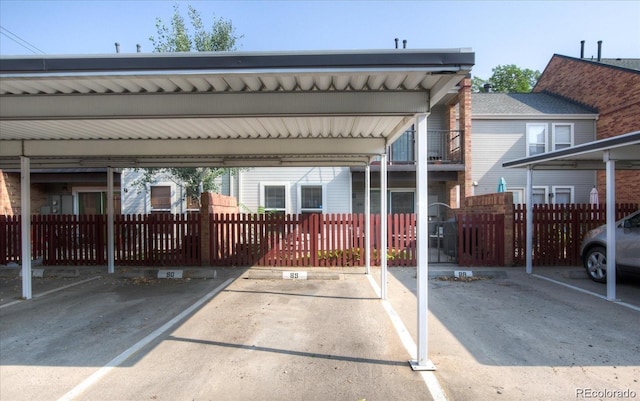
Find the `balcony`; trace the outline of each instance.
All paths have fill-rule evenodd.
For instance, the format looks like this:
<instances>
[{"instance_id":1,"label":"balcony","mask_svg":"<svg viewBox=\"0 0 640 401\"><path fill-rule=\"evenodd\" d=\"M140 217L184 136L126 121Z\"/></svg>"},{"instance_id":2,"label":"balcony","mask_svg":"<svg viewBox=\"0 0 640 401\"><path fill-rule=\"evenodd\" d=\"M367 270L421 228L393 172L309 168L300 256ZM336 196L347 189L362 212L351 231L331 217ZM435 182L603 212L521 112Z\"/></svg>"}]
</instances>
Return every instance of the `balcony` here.
<instances>
[{"instance_id":1,"label":"balcony","mask_svg":"<svg viewBox=\"0 0 640 401\"><path fill-rule=\"evenodd\" d=\"M440 164L459 165L464 163L463 138L464 131L460 130L427 130L428 164ZM409 129L388 148L388 158L390 166L405 165L411 165L415 164L416 157L415 146L415 131Z\"/></svg>"}]
</instances>

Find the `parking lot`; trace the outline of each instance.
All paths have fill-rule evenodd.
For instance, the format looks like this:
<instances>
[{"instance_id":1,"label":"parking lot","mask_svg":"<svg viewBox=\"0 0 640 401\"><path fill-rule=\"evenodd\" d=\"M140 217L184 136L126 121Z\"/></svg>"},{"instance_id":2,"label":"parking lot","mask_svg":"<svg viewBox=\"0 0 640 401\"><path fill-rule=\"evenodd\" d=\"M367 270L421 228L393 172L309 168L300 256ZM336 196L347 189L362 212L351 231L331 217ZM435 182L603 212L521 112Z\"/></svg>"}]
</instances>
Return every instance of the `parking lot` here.
<instances>
[{"instance_id":1,"label":"parking lot","mask_svg":"<svg viewBox=\"0 0 640 401\"><path fill-rule=\"evenodd\" d=\"M0 400L242 400L249 399L270 400L331 399L350 400L434 400L422 374L411 370L406 360L411 358L364 272L345 269L308 280L281 280L262 271L228 270L210 279L184 279L122 278L97 271L70 278L34 278L34 300L19 302L20 278L0 278ZM638 398L640 370L640 282L622 282L617 294L628 306L603 299L583 291L605 291L603 287L584 278L571 278L567 269L538 269L532 277L521 269L475 270L477 280L453 281L450 270L434 266L429 283L429 356L437 368L435 376L448 400L502 399L507 400L577 399L588 390L626 391ZM415 341L416 333L415 268L390 268L388 290L390 303ZM374 269L372 279L379 281L379 271Z\"/></svg>"},{"instance_id":2,"label":"parking lot","mask_svg":"<svg viewBox=\"0 0 640 401\"><path fill-rule=\"evenodd\" d=\"M363 273L341 274L339 280L314 280L300 281L241 278L242 270L211 280L128 280L100 277L30 301L1 308L0 339L1 400L48 399L117 400L180 400L385 399L430 399L424 381L409 368L407 354ZM175 321L185 309L201 300L200 306ZM48 283L34 281L34 294L39 291L38 286L52 285L53 279Z\"/></svg>"}]
</instances>

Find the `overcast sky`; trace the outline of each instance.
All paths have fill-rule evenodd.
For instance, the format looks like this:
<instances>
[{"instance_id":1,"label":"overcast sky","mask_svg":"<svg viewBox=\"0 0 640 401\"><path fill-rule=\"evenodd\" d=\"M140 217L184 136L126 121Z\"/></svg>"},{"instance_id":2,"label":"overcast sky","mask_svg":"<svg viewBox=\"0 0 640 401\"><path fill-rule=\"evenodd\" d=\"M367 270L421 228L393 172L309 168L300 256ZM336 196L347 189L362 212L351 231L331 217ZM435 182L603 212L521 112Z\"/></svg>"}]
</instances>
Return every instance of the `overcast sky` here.
<instances>
[{"instance_id":1,"label":"overcast sky","mask_svg":"<svg viewBox=\"0 0 640 401\"><path fill-rule=\"evenodd\" d=\"M394 38L406 39L410 49L471 48L476 54L476 64L472 74L487 79L495 66L509 64L542 71L554 53L576 57L580 56L580 40L586 40L585 57L597 56L597 41L602 40L602 56L606 58L640 58L640 1L321 1L181 1L177 2L186 18L187 4L199 10L207 26L213 22L213 15L231 20L238 35L244 35L238 46L238 51L353 50L394 48ZM141 44L143 52L152 52L150 36L156 35L155 21L157 16L169 24L175 1L66 1L0 0L0 55L6 55L115 53L115 42L121 43L121 52L136 52L136 44Z\"/></svg>"}]
</instances>

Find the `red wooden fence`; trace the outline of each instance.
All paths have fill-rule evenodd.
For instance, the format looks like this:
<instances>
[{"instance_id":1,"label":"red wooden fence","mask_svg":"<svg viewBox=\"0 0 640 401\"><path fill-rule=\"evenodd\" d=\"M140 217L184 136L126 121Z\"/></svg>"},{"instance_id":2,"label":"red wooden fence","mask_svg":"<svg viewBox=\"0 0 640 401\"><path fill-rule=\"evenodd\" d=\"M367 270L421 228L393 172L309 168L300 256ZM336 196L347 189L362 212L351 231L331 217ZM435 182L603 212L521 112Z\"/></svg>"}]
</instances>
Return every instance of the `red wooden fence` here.
<instances>
[{"instance_id":1,"label":"red wooden fence","mask_svg":"<svg viewBox=\"0 0 640 401\"><path fill-rule=\"evenodd\" d=\"M199 213L181 214L174 214L163 213L159 214L133 215L115 215L114 230L116 234L115 251L115 264L133 266L137 265L170 266L179 266L200 265L200 217Z\"/></svg>"},{"instance_id":2,"label":"red wooden fence","mask_svg":"<svg viewBox=\"0 0 640 401\"><path fill-rule=\"evenodd\" d=\"M200 245L199 241L200 223L198 214L173 215L169 214L151 214L149 215L116 215L114 219L115 243L115 264L120 266L141 265L163 266L200 265ZM42 259L43 265L106 265L107 246L106 241L106 218L102 215L33 215L31 223L32 227L32 259ZM21 257L20 216L0 216L0 264L11 262L19 263Z\"/></svg>"},{"instance_id":3,"label":"red wooden fence","mask_svg":"<svg viewBox=\"0 0 640 401\"><path fill-rule=\"evenodd\" d=\"M215 214L211 216L210 233L211 264L218 266L280 266L284 267L337 266L365 266L365 222L363 214L336 214L282 215L247 214ZM415 215L411 214L388 215L388 248L387 257L389 266L416 266ZM372 243L371 264L380 265L380 254L378 248L380 241L380 215L372 215L370 224Z\"/></svg>"},{"instance_id":4,"label":"red wooden fence","mask_svg":"<svg viewBox=\"0 0 640 401\"><path fill-rule=\"evenodd\" d=\"M581 264L579 252L580 243L586 232L601 225L606 224L606 205L593 206L586 204L546 205L533 205L533 237L532 264L537 266L566 265L572 266ZM526 223L526 205L516 205L514 211L514 264L519 265L525 265ZM638 204L616 204L616 221L638 210Z\"/></svg>"},{"instance_id":5,"label":"red wooden fence","mask_svg":"<svg viewBox=\"0 0 640 401\"><path fill-rule=\"evenodd\" d=\"M494 214L468 214L458 216L458 264L464 266L504 266L504 215Z\"/></svg>"},{"instance_id":6,"label":"red wooden fence","mask_svg":"<svg viewBox=\"0 0 640 401\"><path fill-rule=\"evenodd\" d=\"M209 245L211 266L250 266L254 265L294 267L329 266L365 266L365 227L363 214L260 215L238 214L210 215ZM115 263L120 266L143 265L162 266L201 265L200 214L173 215L169 214L151 214L147 215L116 215L114 223L115 233ZM106 265L106 221L104 216L75 216L33 215L32 220L32 249L34 258L42 258L45 265ZM458 250L461 265L500 265L504 263L504 217L487 215L471 216L460 216ZM416 217L413 213L388 215L387 260L389 266L416 266ZM20 217L0 217L0 264L20 261ZM372 215L370 227L371 249L371 264L379 265L382 256L380 252L381 215Z\"/></svg>"}]
</instances>

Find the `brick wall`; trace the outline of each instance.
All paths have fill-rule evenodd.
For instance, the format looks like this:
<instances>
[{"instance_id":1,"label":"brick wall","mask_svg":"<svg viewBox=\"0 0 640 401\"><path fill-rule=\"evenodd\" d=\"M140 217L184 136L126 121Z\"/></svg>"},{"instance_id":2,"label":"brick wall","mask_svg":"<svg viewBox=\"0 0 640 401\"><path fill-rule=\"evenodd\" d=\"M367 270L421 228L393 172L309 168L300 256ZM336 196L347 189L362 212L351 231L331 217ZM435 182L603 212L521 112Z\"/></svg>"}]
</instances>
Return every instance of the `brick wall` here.
<instances>
[{"instance_id":1,"label":"brick wall","mask_svg":"<svg viewBox=\"0 0 640 401\"><path fill-rule=\"evenodd\" d=\"M459 173L460 195L462 199L473 195L472 178L472 126L471 119L472 115L471 94L471 78L465 78L460 84L460 88L458 97L459 99L460 125L459 129L464 130L463 145L464 161L465 170L461 177Z\"/></svg>"},{"instance_id":2,"label":"brick wall","mask_svg":"<svg viewBox=\"0 0 640 401\"><path fill-rule=\"evenodd\" d=\"M608 66L595 62L562 56L554 55L536 86L533 92L548 92L572 100L597 110L599 117L597 124L597 138L602 139L640 130L640 72ZM640 173L631 171L616 171L616 201L620 203L636 202L640 196ZM601 204L605 200L606 188L605 173L599 172L597 176L597 185L601 199Z\"/></svg>"},{"instance_id":3,"label":"brick wall","mask_svg":"<svg viewBox=\"0 0 640 401\"><path fill-rule=\"evenodd\" d=\"M239 212L237 198L228 196L207 192L206 192L201 195L201 233L200 238L201 250L201 262L202 266L208 266L211 264L210 239L210 215L216 213L224 213L235 214Z\"/></svg>"},{"instance_id":4,"label":"brick wall","mask_svg":"<svg viewBox=\"0 0 640 401\"><path fill-rule=\"evenodd\" d=\"M501 214L505 216L504 223L505 227L504 238L504 260L505 266L512 266L514 262L514 250L513 246L514 240L514 217L513 194L509 192L497 193L472 196L465 198L463 205L460 211L464 213L477 214Z\"/></svg>"},{"instance_id":5,"label":"brick wall","mask_svg":"<svg viewBox=\"0 0 640 401\"><path fill-rule=\"evenodd\" d=\"M5 173L0 170L0 215L6 215L11 216L19 213L20 209L20 181L18 175Z\"/></svg>"}]
</instances>

